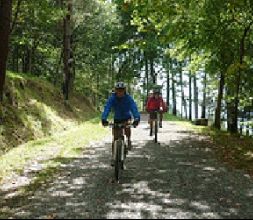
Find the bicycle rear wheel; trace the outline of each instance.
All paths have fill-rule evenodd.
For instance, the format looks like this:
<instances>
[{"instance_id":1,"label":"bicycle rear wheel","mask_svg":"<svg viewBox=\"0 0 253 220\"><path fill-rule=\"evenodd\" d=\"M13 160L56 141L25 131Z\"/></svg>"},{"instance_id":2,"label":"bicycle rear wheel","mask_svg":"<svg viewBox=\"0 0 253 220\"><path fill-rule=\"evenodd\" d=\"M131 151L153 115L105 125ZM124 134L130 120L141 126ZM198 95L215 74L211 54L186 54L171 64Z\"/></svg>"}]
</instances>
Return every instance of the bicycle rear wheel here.
<instances>
[{"instance_id":1,"label":"bicycle rear wheel","mask_svg":"<svg viewBox=\"0 0 253 220\"><path fill-rule=\"evenodd\" d=\"M158 122L156 119L155 124L155 143L158 143Z\"/></svg>"},{"instance_id":2,"label":"bicycle rear wheel","mask_svg":"<svg viewBox=\"0 0 253 220\"><path fill-rule=\"evenodd\" d=\"M150 124L150 136L153 136L153 128Z\"/></svg>"}]
</instances>

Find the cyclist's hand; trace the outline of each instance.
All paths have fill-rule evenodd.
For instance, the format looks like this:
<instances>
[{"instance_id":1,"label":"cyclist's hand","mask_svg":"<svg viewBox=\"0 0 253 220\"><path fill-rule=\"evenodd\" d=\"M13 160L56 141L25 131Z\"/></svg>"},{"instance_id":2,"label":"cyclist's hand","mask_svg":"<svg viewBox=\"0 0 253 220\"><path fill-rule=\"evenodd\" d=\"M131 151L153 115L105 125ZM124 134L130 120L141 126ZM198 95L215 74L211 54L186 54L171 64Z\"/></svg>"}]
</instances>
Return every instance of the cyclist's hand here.
<instances>
[{"instance_id":1,"label":"cyclist's hand","mask_svg":"<svg viewBox=\"0 0 253 220\"><path fill-rule=\"evenodd\" d=\"M106 127L107 126L109 125L109 122L106 120L102 120L102 125Z\"/></svg>"},{"instance_id":2,"label":"cyclist's hand","mask_svg":"<svg viewBox=\"0 0 253 220\"><path fill-rule=\"evenodd\" d=\"M138 126L140 121L137 119L133 121L133 126L136 127Z\"/></svg>"}]
</instances>

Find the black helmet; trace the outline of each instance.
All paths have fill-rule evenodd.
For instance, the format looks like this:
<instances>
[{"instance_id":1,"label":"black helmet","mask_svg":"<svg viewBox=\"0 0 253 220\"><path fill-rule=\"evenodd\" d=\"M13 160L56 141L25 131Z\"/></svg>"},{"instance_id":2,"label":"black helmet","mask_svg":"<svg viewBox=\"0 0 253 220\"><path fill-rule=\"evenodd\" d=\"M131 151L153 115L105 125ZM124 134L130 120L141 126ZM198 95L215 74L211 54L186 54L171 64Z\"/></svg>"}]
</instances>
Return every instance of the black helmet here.
<instances>
[{"instance_id":1,"label":"black helmet","mask_svg":"<svg viewBox=\"0 0 253 220\"><path fill-rule=\"evenodd\" d=\"M160 94L160 92L161 94L160 89L154 89L153 93L156 94Z\"/></svg>"},{"instance_id":2,"label":"black helmet","mask_svg":"<svg viewBox=\"0 0 253 220\"><path fill-rule=\"evenodd\" d=\"M123 82L118 82L116 83L115 84L115 89L125 89L126 87L125 83Z\"/></svg>"}]
</instances>

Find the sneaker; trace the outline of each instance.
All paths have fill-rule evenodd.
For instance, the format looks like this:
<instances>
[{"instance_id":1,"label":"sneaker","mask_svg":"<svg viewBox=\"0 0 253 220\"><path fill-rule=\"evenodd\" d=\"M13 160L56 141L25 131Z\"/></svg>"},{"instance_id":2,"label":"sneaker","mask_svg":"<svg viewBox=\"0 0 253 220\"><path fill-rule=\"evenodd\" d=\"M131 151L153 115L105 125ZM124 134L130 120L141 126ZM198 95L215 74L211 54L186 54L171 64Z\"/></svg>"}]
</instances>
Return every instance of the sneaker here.
<instances>
[{"instance_id":1,"label":"sneaker","mask_svg":"<svg viewBox=\"0 0 253 220\"><path fill-rule=\"evenodd\" d=\"M114 166L115 162L114 159L111 159L111 166Z\"/></svg>"},{"instance_id":2,"label":"sneaker","mask_svg":"<svg viewBox=\"0 0 253 220\"><path fill-rule=\"evenodd\" d=\"M162 128L162 122L159 123L159 128Z\"/></svg>"},{"instance_id":3,"label":"sneaker","mask_svg":"<svg viewBox=\"0 0 253 220\"><path fill-rule=\"evenodd\" d=\"M127 154L128 154L128 150L129 150L127 145L125 145L124 151L125 159Z\"/></svg>"},{"instance_id":4,"label":"sneaker","mask_svg":"<svg viewBox=\"0 0 253 220\"><path fill-rule=\"evenodd\" d=\"M128 144L127 148L128 150L132 150L132 144L131 140L128 140Z\"/></svg>"}]
</instances>

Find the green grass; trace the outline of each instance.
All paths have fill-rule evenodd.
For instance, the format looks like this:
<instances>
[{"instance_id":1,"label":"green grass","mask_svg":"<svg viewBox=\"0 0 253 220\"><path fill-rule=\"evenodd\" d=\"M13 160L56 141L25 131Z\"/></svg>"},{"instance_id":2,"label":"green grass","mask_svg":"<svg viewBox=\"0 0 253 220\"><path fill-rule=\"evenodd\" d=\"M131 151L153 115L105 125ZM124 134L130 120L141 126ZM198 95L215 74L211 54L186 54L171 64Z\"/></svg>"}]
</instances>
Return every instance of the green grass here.
<instances>
[{"instance_id":1,"label":"green grass","mask_svg":"<svg viewBox=\"0 0 253 220\"><path fill-rule=\"evenodd\" d=\"M212 144L212 148L216 154L218 159L223 162L224 162L237 169L243 170L247 173L253 177L253 137L240 136L239 134L231 134L225 131L221 131L217 129L211 127L193 126L195 132L200 135L205 135L211 138Z\"/></svg>"},{"instance_id":2,"label":"green grass","mask_svg":"<svg viewBox=\"0 0 253 220\"><path fill-rule=\"evenodd\" d=\"M0 125L0 156L6 153L13 148L23 143L41 138L69 129L77 124L81 124L85 121L96 117L97 113L93 107L87 99L78 94L72 94L68 103L64 102L63 97L59 88L55 88L51 83L39 78L30 75L8 72L6 82L6 92L7 96L4 97L3 105L0 105L0 118L3 118L3 124Z\"/></svg>"},{"instance_id":3,"label":"green grass","mask_svg":"<svg viewBox=\"0 0 253 220\"><path fill-rule=\"evenodd\" d=\"M182 122L190 122L188 120L180 118L180 117L172 115L172 114L167 113L165 114L164 115L164 120L169 121L176 121L179 122L177 121Z\"/></svg>"},{"instance_id":4,"label":"green grass","mask_svg":"<svg viewBox=\"0 0 253 220\"><path fill-rule=\"evenodd\" d=\"M43 165L43 170L37 171L31 182L27 185L16 190L16 196L6 201L10 205L18 204L20 200L24 201L36 191L37 189L46 185L61 173L61 164L69 163L76 158L78 158L85 149L90 141L99 140L110 132L107 130L93 120L80 125L47 139L43 139L25 144L20 148L14 149L0 158L0 178L8 177L13 173L22 173L26 164L41 157L46 158L39 163ZM0 213L0 219L2 216Z\"/></svg>"},{"instance_id":5,"label":"green grass","mask_svg":"<svg viewBox=\"0 0 253 220\"><path fill-rule=\"evenodd\" d=\"M165 114L165 120L177 123L191 130L196 134L211 137L211 141L210 145L216 154L217 158L221 161L228 164L233 167L237 169L243 170L249 174L253 177L253 138L244 136L236 135L231 134L225 131L221 131L212 127L202 126L197 126L188 121L175 116L169 114Z\"/></svg>"},{"instance_id":6,"label":"green grass","mask_svg":"<svg viewBox=\"0 0 253 220\"><path fill-rule=\"evenodd\" d=\"M87 122L78 126L75 126L67 131L56 134L54 136L27 143L11 150L5 154L0 157L0 179L4 178L11 175L13 173L19 173L23 171L24 167L28 162L36 159L37 158L50 158L50 160L45 159L44 163L46 167L53 167L55 168L59 166L59 160L54 159L61 158L65 160L70 160L74 158L84 151L87 144L90 141L99 139L108 134L108 130L105 129L97 123L94 123L94 118L91 122ZM45 173L44 176L48 176Z\"/></svg>"},{"instance_id":7,"label":"green grass","mask_svg":"<svg viewBox=\"0 0 253 220\"><path fill-rule=\"evenodd\" d=\"M59 161L65 161L70 160L82 152L89 141L100 138L109 132L99 125L100 120L98 116L98 113L87 99L79 94L71 94L69 102L64 102L62 94L59 88L56 88L49 82L31 75L11 72L7 73L5 96L3 101L3 105L0 106L0 117L3 118L3 122L0 126L0 181L13 173L21 173L26 165L36 159L44 159L45 170L41 171L38 175L42 177L47 175L47 169L50 174L52 169L56 169L59 165ZM46 158L51 158L47 162Z\"/></svg>"},{"instance_id":8,"label":"green grass","mask_svg":"<svg viewBox=\"0 0 253 220\"><path fill-rule=\"evenodd\" d=\"M171 122L176 123L184 127L184 128L191 129L195 126L188 120L187 119L183 119L180 117L172 115L173 114L166 113L166 115L165 113L163 117L164 119L162 120Z\"/></svg>"}]
</instances>

